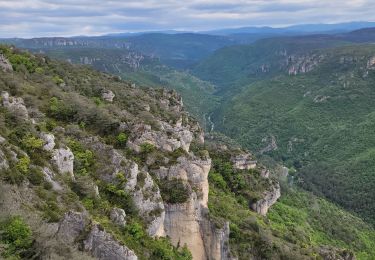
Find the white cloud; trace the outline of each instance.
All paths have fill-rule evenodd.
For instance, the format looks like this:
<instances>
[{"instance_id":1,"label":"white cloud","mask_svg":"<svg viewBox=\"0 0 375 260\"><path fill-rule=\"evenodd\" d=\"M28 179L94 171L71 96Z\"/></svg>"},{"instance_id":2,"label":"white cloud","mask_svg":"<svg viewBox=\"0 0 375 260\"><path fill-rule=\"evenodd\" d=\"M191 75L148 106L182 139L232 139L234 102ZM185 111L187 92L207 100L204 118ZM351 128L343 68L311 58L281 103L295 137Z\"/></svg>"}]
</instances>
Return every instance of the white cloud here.
<instances>
[{"instance_id":1,"label":"white cloud","mask_svg":"<svg viewBox=\"0 0 375 260\"><path fill-rule=\"evenodd\" d=\"M306 23L328 23L358 20L372 20L375 12L375 0L332 0L328 1L308 0L192 0L188 1L168 0L51 0L0 0L0 37L13 37L58 36L80 35L84 34L93 35L124 31L162 30L171 29L203 30L227 27L244 26L259 26L264 25L277 26Z\"/></svg>"}]
</instances>

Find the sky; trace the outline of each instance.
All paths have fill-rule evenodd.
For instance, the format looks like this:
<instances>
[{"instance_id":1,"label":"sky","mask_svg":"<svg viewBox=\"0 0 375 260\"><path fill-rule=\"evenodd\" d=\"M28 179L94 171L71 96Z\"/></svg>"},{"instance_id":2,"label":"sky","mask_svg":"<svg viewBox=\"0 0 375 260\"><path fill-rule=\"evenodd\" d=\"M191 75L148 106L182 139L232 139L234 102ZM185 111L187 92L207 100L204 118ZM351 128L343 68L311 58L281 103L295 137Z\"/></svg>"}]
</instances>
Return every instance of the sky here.
<instances>
[{"instance_id":1,"label":"sky","mask_svg":"<svg viewBox=\"0 0 375 260\"><path fill-rule=\"evenodd\" d=\"M375 19L375 0L224 0L108 0L0 0L0 37L27 37L94 35L100 35L109 33L166 30L178 30L195 31L248 26L266 26L281 27L294 24L317 23L333 23L353 21L371 21Z\"/></svg>"}]
</instances>

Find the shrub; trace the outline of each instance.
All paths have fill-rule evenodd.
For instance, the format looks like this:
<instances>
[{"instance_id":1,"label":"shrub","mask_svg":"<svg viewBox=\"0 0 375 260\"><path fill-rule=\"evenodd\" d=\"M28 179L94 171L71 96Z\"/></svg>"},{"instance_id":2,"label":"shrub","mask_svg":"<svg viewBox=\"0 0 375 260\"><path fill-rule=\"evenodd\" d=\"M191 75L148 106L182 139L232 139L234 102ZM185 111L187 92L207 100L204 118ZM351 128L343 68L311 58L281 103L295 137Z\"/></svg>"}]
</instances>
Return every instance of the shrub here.
<instances>
[{"instance_id":1,"label":"shrub","mask_svg":"<svg viewBox=\"0 0 375 260\"><path fill-rule=\"evenodd\" d=\"M103 101L98 97L94 97L92 98L94 102L97 106L99 106L103 104Z\"/></svg>"},{"instance_id":2,"label":"shrub","mask_svg":"<svg viewBox=\"0 0 375 260\"><path fill-rule=\"evenodd\" d=\"M116 137L117 145L120 147L125 147L126 143L128 139L128 137L126 133L121 133Z\"/></svg>"},{"instance_id":3,"label":"shrub","mask_svg":"<svg viewBox=\"0 0 375 260\"><path fill-rule=\"evenodd\" d=\"M64 80L59 77L60 76L55 75L52 79L55 84L59 85L64 83Z\"/></svg>"},{"instance_id":4,"label":"shrub","mask_svg":"<svg viewBox=\"0 0 375 260\"><path fill-rule=\"evenodd\" d=\"M63 102L62 102L55 97L52 97L49 102L48 112L47 110L48 115L58 120L69 122L73 120L78 111L75 109L70 105L68 105Z\"/></svg>"},{"instance_id":5,"label":"shrub","mask_svg":"<svg viewBox=\"0 0 375 260\"><path fill-rule=\"evenodd\" d=\"M27 151L31 153L35 152L35 150L39 149L43 146L44 142L42 139L36 137L31 135L26 135L22 140L22 145Z\"/></svg>"},{"instance_id":6,"label":"shrub","mask_svg":"<svg viewBox=\"0 0 375 260\"><path fill-rule=\"evenodd\" d=\"M80 143L72 139L68 141L68 146L71 148L74 155L74 163L75 169L79 175L85 175L87 174L89 169L94 163L94 155L92 151L83 148L81 144Z\"/></svg>"},{"instance_id":7,"label":"shrub","mask_svg":"<svg viewBox=\"0 0 375 260\"><path fill-rule=\"evenodd\" d=\"M185 203L189 198L189 191L187 185L183 183L183 181L178 179L175 179L171 180L164 180L160 181L160 185L159 186L161 190L161 194L163 199L165 202L173 204L178 203Z\"/></svg>"},{"instance_id":8,"label":"shrub","mask_svg":"<svg viewBox=\"0 0 375 260\"><path fill-rule=\"evenodd\" d=\"M30 228L24 221L20 216L15 216L8 219L8 220L1 224L2 233L1 234L1 242L8 246L3 254L4 257L13 256L19 256L23 252L31 247L32 243L32 232Z\"/></svg>"},{"instance_id":9,"label":"shrub","mask_svg":"<svg viewBox=\"0 0 375 260\"><path fill-rule=\"evenodd\" d=\"M154 145L150 143L146 143L148 142L141 144L141 153L150 153L154 151L156 149Z\"/></svg>"},{"instance_id":10,"label":"shrub","mask_svg":"<svg viewBox=\"0 0 375 260\"><path fill-rule=\"evenodd\" d=\"M24 54L12 54L8 57L12 66L15 71L21 71L22 67L26 68L30 73L34 72L36 67L36 62L34 61L29 57L28 57Z\"/></svg>"},{"instance_id":11,"label":"shrub","mask_svg":"<svg viewBox=\"0 0 375 260\"><path fill-rule=\"evenodd\" d=\"M30 160L28 156L25 156L21 157L16 165L16 168L22 173L26 174L28 172L30 163Z\"/></svg>"},{"instance_id":12,"label":"shrub","mask_svg":"<svg viewBox=\"0 0 375 260\"><path fill-rule=\"evenodd\" d=\"M27 176L28 180L34 185L39 185L43 183L44 181L44 175L39 169L35 168L31 168L28 175Z\"/></svg>"},{"instance_id":13,"label":"shrub","mask_svg":"<svg viewBox=\"0 0 375 260\"><path fill-rule=\"evenodd\" d=\"M143 237L145 235L142 227L143 226L136 222L132 223L130 223L130 224L126 226L127 230L135 239L139 239Z\"/></svg>"}]
</instances>

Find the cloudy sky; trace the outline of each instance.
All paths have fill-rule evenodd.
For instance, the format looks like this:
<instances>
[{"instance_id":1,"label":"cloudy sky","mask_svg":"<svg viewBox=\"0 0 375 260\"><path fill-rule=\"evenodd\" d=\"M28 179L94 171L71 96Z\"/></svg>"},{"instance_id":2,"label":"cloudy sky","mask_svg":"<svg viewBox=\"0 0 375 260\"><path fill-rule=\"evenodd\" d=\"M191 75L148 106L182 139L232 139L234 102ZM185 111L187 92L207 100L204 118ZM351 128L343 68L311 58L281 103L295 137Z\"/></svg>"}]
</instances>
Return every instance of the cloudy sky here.
<instances>
[{"instance_id":1,"label":"cloudy sky","mask_svg":"<svg viewBox=\"0 0 375 260\"><path fill-rule=\"evenodd\" d=\"M75 35L96 35L119 32L177 29L178 30L205 30L229 27L254 26L282 26L305 23L333 23L349 21L375 21L375 0L239 0L110 0L0 0L0 37L70 36Z\"/></svg>"}]
</instances>

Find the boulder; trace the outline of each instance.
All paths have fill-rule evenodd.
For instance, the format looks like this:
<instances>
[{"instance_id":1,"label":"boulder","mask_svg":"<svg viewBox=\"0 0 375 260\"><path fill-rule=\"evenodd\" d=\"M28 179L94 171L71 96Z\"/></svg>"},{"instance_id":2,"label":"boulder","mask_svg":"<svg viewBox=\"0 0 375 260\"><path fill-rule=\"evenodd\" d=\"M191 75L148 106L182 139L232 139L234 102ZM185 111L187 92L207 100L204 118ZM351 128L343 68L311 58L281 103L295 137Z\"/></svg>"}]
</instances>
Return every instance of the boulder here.
<instances>
[{"instance_id":1,"label":"boulder","mask_svg":"<svg viewBox=\"0 0 375 260\"><path fill-rule=\"evenodd\" d=\"M41 138L45 143L43 147L44 150L48 151L52 151L54 149L55 145L55 136L53 134L47 133L41 133L40 136Z\"/></svg>"},{"instance_id":2,"label":"boulder","mask_svg":"<svg viewBox=\"0 0 375 260\"><path fill-rule=\"evenodd\" d=\"M110 217L111 221L117 225L121 227L125 227L126 223L126 214L124 210L120 208L114 208L111 210Z\"/></svg>"},{"instance_id":3,"label":"boulder","mask_svg":"<svg viewBox=\"0 0 375 260\"><path fill-rule=\"evenodd\" d=\"M28 111L26 107L22 98L16 97L11 97L8 92L3 91L1 95L2 99L2 103L5 108L10 112L14 114L18 117L24 119L28 119Z\"/></svg>"}]
</instances>

